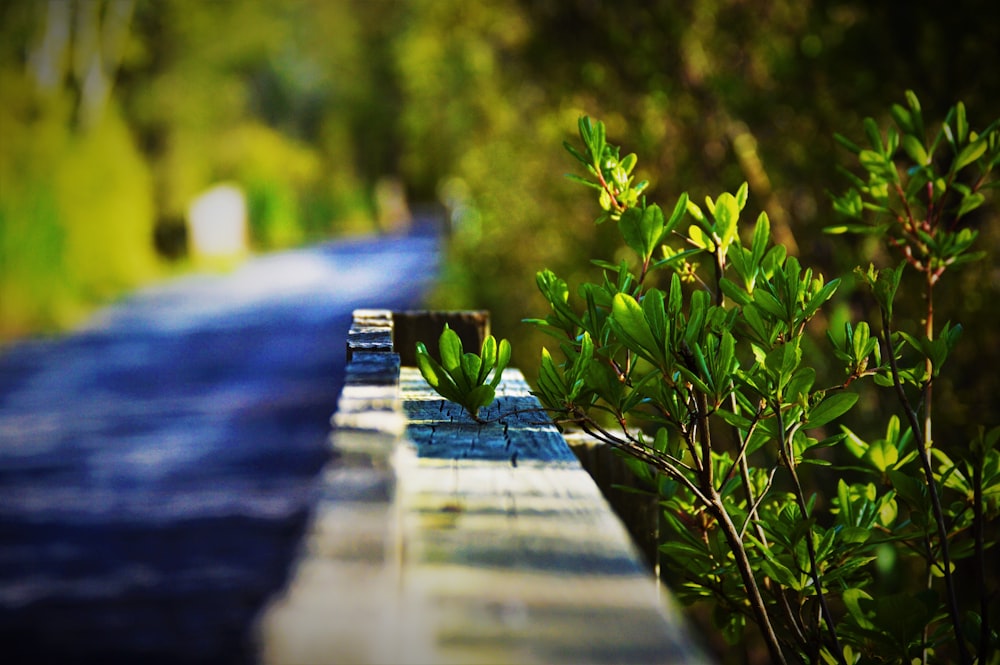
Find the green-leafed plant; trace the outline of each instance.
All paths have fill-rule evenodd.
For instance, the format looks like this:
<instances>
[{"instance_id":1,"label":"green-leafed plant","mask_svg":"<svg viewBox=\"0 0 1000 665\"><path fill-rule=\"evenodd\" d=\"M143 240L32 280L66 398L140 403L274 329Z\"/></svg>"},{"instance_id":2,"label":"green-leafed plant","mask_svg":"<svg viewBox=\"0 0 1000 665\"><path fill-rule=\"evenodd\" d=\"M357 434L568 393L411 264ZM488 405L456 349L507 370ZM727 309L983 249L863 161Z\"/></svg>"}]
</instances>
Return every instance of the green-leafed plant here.
<instances>
[{"instance_id":1,"label":"green-leafed plant","mask_svg":"<svg viewBox=\"0 0 1000 665\"><path fill-rule=\"evenodd\" d=\"M543 349L536 395L562 426L574 425L623 452L635 472L659 495L666 527L661 548L673 573L674 591L685 603L710 603L717 628L732 643L747 639L746 624L755 624L772 662L847 663L870 662L993 662L998 637L989 611L996 595L986 571L1000 513L1000 428L984 431L957 454L946 454L931 436L931 387L961 331L951 323L935 330L930 290L946 269L974 259L975 232L961 227L962 217L984 203L1000 153L997 123L978 134L966 127L964 109L958 104L928 144L915 95L908 94L909 110L893 106L895 124L884 140L874 120L864 123L873 149L863 150L842 138L869 175L834 203L838 210L864 222L834 230L874 232L903 253L902 265L859 272L872 289L882 315L875 326L863 321L826 332L833 350L822 349L806 332L842 283L814 272L773 242L766 212L747 230L740 219L748 198L748 185L697 204L681 193L670 214L641 196L645 183L633 184L634 157L607 142L603 123L580 119L581 146L566 146L588 175L572 178L598 191L599 222L614 221L632 258L616 263L594 260L601 279L581 284L572 299L569 285L549 270L538 272L536 284L552 308L547 317L529 321L558 340L559 354ZM904 418L891 417L883 437L867 439L835 423L855 406L854 381L869 379L897 394ZM926 276L926 329L920 334L894 330L894 299L907 262ZM920 567L890 590L880 580L887 561ZM829 364L817 354L836 358L844 372L826 380L816 369ZM961 573L976 581L968 598L960 597L954 577Z\"/></svg>"},{"instance_id":2,"label":"green-leafed plant","mask_svg":"<svg viewBox=\"0 0 1000 665\"><path fill-rule=\"evenodd\" d=\"M479 355L464 351L462 340L446 323L439 339L440 363L432 357L423 343L419 341L416 346L417 365L422 375L431 387L443 397L462 406L474 420L479 421L479 410L492 404L495 398L495 390L510 359L511 347L507 340L503 339L498 343L492 335L485 338Z\"/></svg>"}]
</instances>

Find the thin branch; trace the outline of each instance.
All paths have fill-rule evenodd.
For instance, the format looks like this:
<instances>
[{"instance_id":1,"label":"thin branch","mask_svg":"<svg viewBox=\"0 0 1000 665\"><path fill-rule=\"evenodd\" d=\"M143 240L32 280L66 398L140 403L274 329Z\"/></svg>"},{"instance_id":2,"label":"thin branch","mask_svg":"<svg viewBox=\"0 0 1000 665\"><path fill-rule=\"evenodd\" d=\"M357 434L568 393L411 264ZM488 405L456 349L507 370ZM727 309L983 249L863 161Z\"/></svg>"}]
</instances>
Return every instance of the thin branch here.
<instances>
[{"instance_id":1,"label":"thin branch","mask_svg":"<svg viewBox=\"0 0 1000 665\"><path fill-rule=\"evenodd\" d=\"M630 441L621 439L610 433L590 418L583 415L580 421L581 425L588 434L614 447L627 451L631 455L657 469L679 482L695 495L697 499L705 505L709 505L707 498L692 481L671 462L653 453L646 448Z\"/></svg>"},{"instance_id":2,"label":"thin branch","mask_svg":"<svg viewBox=\"0 0 1000 665\"><path fill-rule=\"evenodd\" d=\"M934 477L929 447L926 442L918 417L904 391L899 374L892 337L891 321L887 310L882 307L882 338L889 361L896 392L916 440L922 442L918 454L925 477L937 526L950 619L952 623L961 662L969 665L972 661L963 634L952 573L947 530L936 482Z\"/></svg>"},{"instance_id":3,"label":"thin branch","mask_svg":"<svg viewBox=\"0 0 1000 665\"><path fill-rule=\"evenodd\" d=\"M768 475L768 480L763 491L759 497L757 497L750 509L742 527L740 531L741 539L749 526L752 522L758 532L758 539L767 544L764 531L755 518L760 505L766 497L767 491L773 483L778 467L773 467Z\"/></svg>"},{"instance_id":4,"label":"thin branch","mask_svg":"<svg viewBox=\"0 0 1000 665\"><path fill-rule=\"evenodd\" d=\"M810 570L823 619L830 635L834 655L840 664L846 665L833 617L828 605L824 589L816 552L812 537L811 527L806 537L807 552L810 562ZM804 519L809 520L808 506L796 469L796 464L792 440L799 426L797 426L786 432L780 404L772 405L777 418L778 433L780 437L780 455L784 458L789 475L793 482L794 492Z\"/></svg>"},{"instance_id":5,"label":"thin branch","mask_svg":"<svg viewBox=\"0 0 1000 665\"><path fill-rule=\"evenodd\" d=\"M765 603L759 589L743 542L721 498L714 488L710 486L711 498L708 508L722 527L723 533L734 556L744 586L747 592L753 614L767 646L772 663L783 665L787 662L782 651L780 642L775 632Z\"/></svg>"},{"instance_id":6,"label":"thin branch","mask_svg":"<svg viewBox=\"0 0 1000 665\"><path fill-rule=\"evenodd\" d=\"M984 529L985 518L983 512L983 469L984 459L980 460L973 459L973 478L974 506L973 527L975 548L974 553L977 566L977 575L979 583L980 618L980 632L978 660L982 663L989 662L991 649L989 611L990 598L986 582Z\"/></svg>"}]
</instances>

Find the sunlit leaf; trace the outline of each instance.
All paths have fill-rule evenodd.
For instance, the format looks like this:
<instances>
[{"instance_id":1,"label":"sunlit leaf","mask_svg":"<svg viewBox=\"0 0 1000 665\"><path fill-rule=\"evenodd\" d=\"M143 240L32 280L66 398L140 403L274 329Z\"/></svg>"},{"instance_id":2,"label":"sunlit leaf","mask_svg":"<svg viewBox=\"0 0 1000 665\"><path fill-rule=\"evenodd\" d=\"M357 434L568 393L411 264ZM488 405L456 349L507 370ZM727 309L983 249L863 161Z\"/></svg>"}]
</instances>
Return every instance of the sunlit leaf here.
<instances>
[{"instance_id":1,"label":"sunlit leaf","mask_svg":"<svg viewBox=\"0 0 1000 665\"><path fill-rule=\"evenodd\" d=\"M832 421L849 411L858 400L858 394L850 392L839 392L828 395L822 402L810 409L807 421L807 427L819 427Z\"/></svg>"},{"instance_id":2,"label":"sunlit leaf","mask_svg":"<svg viewBox=\"0 0 1000 665\"><path fill-rule=\"evenodd\" d=\"M975 161L984 154L987 148L987 144L985 138L981 138L968 144L959 152L954 161L952 167L952 173L956 172Z\"/></svg>"},{"instance_id":3,"label":"sunlit leaf","mask_svg":"<svg viewBox=\"0 0 1000 665\"><path fill-rule=\"evenodd\" d=\"M908 134L902 138L902 145L904 150L910 158L914 160L917 164L924 165L929 163L930 159L924 145L914 135Z\"/></svg>"}]
</instances>

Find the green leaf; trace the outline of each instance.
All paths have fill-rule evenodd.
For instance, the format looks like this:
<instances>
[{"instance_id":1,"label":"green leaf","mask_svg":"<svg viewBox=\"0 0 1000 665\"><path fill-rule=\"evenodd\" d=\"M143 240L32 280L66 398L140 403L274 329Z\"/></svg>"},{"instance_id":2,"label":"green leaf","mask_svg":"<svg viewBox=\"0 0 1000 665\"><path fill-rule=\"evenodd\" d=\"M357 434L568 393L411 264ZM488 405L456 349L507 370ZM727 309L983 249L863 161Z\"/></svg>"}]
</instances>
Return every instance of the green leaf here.
<instances>
[{"instance_id":1,"label":"green leaf","mask_svg":"<svg viewBox=\"0 0 1000 665\"><path fill-rule=\"evenodd\" d=\"M871 444L866 452L865 457L874 468L883 473L894 467L898 460L898 450L889 441L879 440Z\"/></svg>"},{"instance_id":2,"label":"green leaf","mask_svg":"<svg viewBox=\"0 0 1000 665\"><path fill-rule=\"evenodd\" d=\"M746 431L751 427L751 421L747 418L722 408L721 408L716 411L716 413L724 422L741 430Z\"/></svg>"},{"instance_id":3,"label":"green leaf","mask_svg":"<svg viewBox=\"0 0 1000 665\"><path fill-rule=\"evenodd\" d=\"M580 116L578 119L578 128L579 134L584 143L588 145L590 144L592 133L592 124L591 119L587 116Z\"/></svg>"},{"instance_id":4,"label":"green leaf","mask_svg":"<svg viewBox=\"0 0 1000 665\"><path fill-rule=\"evenodd\" d=\"M872 596L864 590L860 588L850 588L844 590L841 596L843 602L850 615L858 626L865 629L872 629L876 628L869 618L869 614L862 609L860 605L860 600L865 600L869 601L873 600Z\"/></svg>"},{"instance_id":5,"label":"green leaf","mask_svg":"<svg viewBox=\"0 0 1000 665\"><path fill-rule=\"evenodd\" d=\"M914 133L919 137L924 137L924 128L921 110L921 106L915 93L911 90L906 90L905 94L910 110L910 116L912 120L912 133Z\"/></svg>"},{"instance_id":6,"label":"green leaf","mask_svg":"<svg viewBox=\"0 0 1000 665\"><path fill-rule=\"evenodd\" d=\"M683 304L683 296L681 283L679 275L674 273L671 278L670 290L668 296L666 311L668 319L674 322L679 320L682 316L681 312Z\"/></svg>"},{"instance_id":7,"label":"green leaf","mask_svg":"<svg viewBox=\"0 0 1000 665\"><path fill-rule=\"evenodd\" d=\"M831 298L839 286L840 280L835 279L826 284L813 295L805 305L804 310L806 316L808 317L813 315L821 305Z\"/></svg>"},{"instance_id":8,"label":"green leaf","mask_svg":"<svg viewBox=\"0 0 1000 665\"><path fill-rule=\"evenodd\" d=\"M589 166L591 161L577 149L577 148L567 141L563 141L563 146L573 157L585 165ZM588 182L588 184L594 184L592 183Z\"/></svg>"},{"instance_id":9,"label":"green leaf","mask_svg":"<svg viewBox=\"0 0 1000 665\"><path fill-rule=\"evenodd\" d=\"M667 323L663 292L657 289L651 289L643 296L641 307L645 320L656 343L655 351L662 351L662 340L665 340L666 336Z\"/></svg>"},{"instance_id":10,"label":"green leaf","mask_svg":"<svg viewBox=\"0 0 1000 665\"><path fill-rule=\"evenodd\" d=\"M737 204L740 211L744 208L748 198L748 189L749 187L748 182L744 181L736 193L735 198Z\"/></svg>"},{"instance_id":11,"label":"green leaf","mask_svg":"<svg viewBox=\"0 0 1000 665\"><path fill-rule=\"evenodd\" d=\"M955 218L959 218L981 206L985 200L984 194L977 192L963 197L961 204Z\"/></svg>"},{"instance_id":12,"label":"green leaf","mask_svg":"<svg viewBox=\"0 0 1000 665\"><path fill-rule=\"evenodd\" d=\"M800 367L795 371L790 379L786 388L785 395L786 399L791 402L799 399L800 397L808 395L815 381L816 373L814 369L810 367Z\"/></svg>"},{"instance_id":13,"label":"green leaf","mask_svg":"<svg viewBox=\"0 0 1000 665\"><path fill-rule=\"evenodd\" d=\"M480 356L482 361L479 373L476 378L476 383L481 384L485 381L486 377L491 369L495 366L497 357L497 344L495 339L492 335L488 335L484 341L481 350Z\"/></svg>"},{"instance_id":14,"label":"green leaf","mask_svg":"<svg viewBox=\"0 0 1000 665\"><path fill-rule=\"evenodd\" d=\"M589 333L585 332L581 339L581 348L573 364L572 370L574 378L578 379L586 377L589 368L593 360L594 346L592 339Z\"/></svg>"},{"instance_id":15,"label":"green leaf","mask_svg":"<svg viewBox=\"0 0 1000 665\"><path fill-rule=\"evenodd\" d=\"M965 107L963 103L960 100L955 107L955 116L956 138L959 144L965 143L969 133L969 126L967 121Z\"/></svg>"},{"instance_id":16,"label":"green leaf","mask_svg":"<svg viewBox=\"0 0 1000 665\"><path fill-rule=\"evenodd\" d=\"M751 299L746 290L730 280L726 278L721 278L719 285L724 295L741 307L751 303ZM745 318L746 313L745 309L743 313Z\"/></svg>"},{"instance_id":17,"label":"green leaf","mask_svg":"<svg viewBox=\"0 0 1000 665\"><path fill-rule=\"evenodd\" d=\"M441 364L449 373L453 373L460 368L462 362L463 346L460 337L446 323L439 339L439 352L441 360Z\"/></svg>"},{"instance_id":18,"label":"green leaf","mask_svg":"<svg viewBox=\"0 0 1000 665\"><path fill-rule=\"evenodd\" d=\"M684 333L684 340L689 346L694 347L705 332L703 329L710 303L710 295L705 290L698 290L691 293L689 304L689 318Z\"/></svg>"},{"instance_id":19,"label":"green leaf","mask_svg":"<svg viewBox=\"0 0 1000 665\"><path fill-rule=\"evenodd\" d=\"M684 191L678 199L672 212L670 217L664 225L663 232L665 234L671 233L681 220L687 210L688 198L688 194Z\"/></svg>"},{"instance_id":20,"label":"green leaf","mask_svg":"<svg viewBox=\"0 0 1000 665\"><path fill-rule=\"evenodd\" d=\"M858 400L858 394L850 392L837 392L829 395L821 402L809 410L806 427L819 427L826 424L839 417L851 409Z\"/></svg>"},{"instance_id":21,"label":"green leaf","mask_svg":"<svg viewBox=\"0 0 1000 665\"><path fill-rule=\"evenodd\" d=\"M872 148L881 156L884 152L884 148L879 130L877 125L873 118L868 117L863 120L863 127Z\"/></svg>"},{"instance_id":22,"label":"green leaf","mask_svg":"<svg viewBox=\"0 0 1000 665\"><path fill-rule=\"evenodd\" d=\"M770 225L768 216L765 212L761 212L757 220L751 247L752 257L751 265L755 268L759 267L765 254L768 242L770 238Z\"/></svg>"},{"instance_id":23,"label":"green leaf","mask_svg":"<svg viewBox=\"0 0 1000 665\"><path fill-rule=\"evenodd\" d=\"M737 245L728 254L730 264L744 283L750 285L755 274L755 272L751 266L751 251Z\"/></svg>"},{"instance_id":24,"label":"green leaf","mask_svg":"<svg viewBox=\"0 0 1000 665\"><path fill-rule=\"evenodd\" d=\"M425 345L421 342L416 342L416 353L418 365L423 377L431 387L436 389L441 382L441 377L444 373L442 368L430 356Z\"/></svg>"},{"instance_id":25,"label":"green leaf","mask_svg":"<svg viewBox=\"0 0 1000 665\"><path fill-rule=\"evenodd\" d=\"M772 295L761 288L754 290L753 299L753 304L763 312L780 321L784 321L787 317L787 313L783 305Z\"/></svg>"},{"instance_id":26,"label":"green leaf","mask_svg":"<svg viewBox=\"0 0 1000 665\"><path fill-rule=\"evenodd\" d=\"M704 214L697 204L687 199L685 202L686 212L692 216L697 222L702 223L705 219Z\"/></svg>"},{"instance_id":27,"label":"green leaf","mask_svg":"<svg viewBox=\"0 0 1000 665\"><path fill-rule=\"evenodd\" d=\"M628 340L624 340L635 352L643 351L654 360L658 355L658 345L647 323L642 309L632 296L618 292L614 297L612 305L612 320Z\"/></svg>"},{"instance_id":28,"label":"green leaf","mask_svg":"<svg viewBox=\"0 0 1000 665\"><path fill-rule=\"evenodd\" d=\"M539 290L549 303L556 318L549 317L548 323L557 327L570 335L575 334L575 329L582 326L580 319L568 304L569 290L566 282L557 276L550 270L546 269L536 273L536 284Z\"/></svg>"},{"instance_id":29,"label":"green leaf","mask_svg":"<svg viewBox=\"0 0 1000 665\"><path fill-rule=\"evenodd\" d=\"M685 261L690 257L699 253L703 250L691 248L671 255L652 263L652 267L657 268Z\"/></svg>"},{"instance_id":30,"label":"green leaf","mask_svg":"<svg viewBox=\"0 0 1000 665\"><path fill-rule=\"evenodd\" d=\"M716 233L718 237L721 251L725 252L736 236L740 207L735 196L725 191L715 202L714 216L716 221Z\"/></svg>"},{"instance_id":31,"label":"green leaf","mask_svg":"<svg viewBox=\"0 0 1000 665\"><path fill-rule=\"evenodd\" d=\"M643 261L647 261L661 241L664 234L664 220L663 213L658 205L653 204L647 207L632 207L623 212L619 220L619 227L626 244L638 254L639 254Z\"/></svg>"},{"instance_id":32,"label":"green leaf","mask_svg":"<svg viewBox=\"0 0 1000 665\"><path fill-rule=\"evenodd\" d=\"M842 195L833 199L833 206L835 211L846 217L857 219L862 218L863 208L863 202L860 193L857 189L852 189ZM839 229L839 226L827 227L830 229ZM837 232L844 232L827 230L828 233ZM867 227L870 225L861 225Z\"/></svg>"},{"instance_id":33,"label":"green leaf","mask_svg":"<svg viewBox=\"0 0 1000 665\"><path fill-rule=\"evenodd\" d=\"M654 204L644 208L642 220L642 227L646 249L644 256L648 258L659 244L662 240L664 232L664 216L661 208L658 205Z\"/></svg>"},{"instance_id":34,"label":"green leaf","mask_svg":"<svg viewBox=\"0 0 1000 665\"><path fill-rule=\"evenodd\" d=\"M504 369L506 369L511 357L511 345L507 339L503 339L499 342L497 360L495 366L495 374L490 384L495 388L501 380Z\"/></svg>"},{"instance_id":35,"label":"green leaf","mask_svg":"<svg viewBox=\"0 0 1000 665\"><path fill-rule=\"evenodd\" d=\"M473 353L464 353L461 359L461 370L464 378L469 390L474 389L478 384L479 373L482 365L482 361L480 357Z\"/></svg>"},{"instance_id":36,"label":"green leaf","mask_svg":"<svg viewBox=\"0 0 1000 665\"><path fill-rule=\"evenodd\" d=\"M893 119L902 131L907 134L912 134L914 130L910 112L898 104L892 104L890 108L890 113Z\"/></svg>"},{"instance_id":37,"label":"green leaf","mask_svg":"<svg viewBox=\"0 0 1000 665\"><path fill-rule=\"evenodd\" d=\"M599 191L603 189L600 184L589 180L575 174L568 173L564 174L566 178L574 182L581 184ZM575 156L580 154L574 150ZM571 151L573 149L567 144L567 146ZM583 161L582 154L579 157Z\"/></svg>"},{"instance_id":38,"label":"green leaf","mask_svg":"<svg viewBox=\"0 0 1000 665\"><path fill-rule=\"evenodd\" d=\"M685 380L691 383L694 388L700 392L707 394L711 394L714 392L710 386L693 370L683 365L678 364L676 367Z\"/></svg>"},{"instance_id":39,"label":"green leaf","mask_svg":"<svg viewBox=\"0 0 1000 665\"><path fill-rule=\"evenodd\" d=\"M539 390L537 394L545 406L556 409L563 408L565 396L565 385L547 348L543 347L541 364L539 369L538 386Z\"/></svg>"},{"instance_id":40,"label":"green leaf","mask_svg":"<svg viewBox=\"0 0 1000 665\"><path fill-rule=\"evenodd\" d=\"M692 224L688 229L688 235L694 245L709 252L714 251L714 244L707 234L698 226Z\"/></svg>"},{"instance_id":41,"label":"green leaf","mask_svg":"<svg viewBox=\"0 0 1000 665\"><path fill-rule=\"evenodd\" d=\"M735 337L727 330L723 330L716 354L710 363L711 369L710 379L717 393L721 393L728 384L732 378L736 363L735 354Z\"/></svg>"},{"instance_id":42,"label":"green leaf","mask_svg":"<svg viewBox=\"0 0 1000 665\"><path fill-rule=\"evenodd\" d=\"M417 354L418 367L423 377L438 394L450 401L461 403L462 392L449 373L427 353L426 347L422 343L418 343Z\"/></svg>"},{"instance_id":43,"label":"green leaf","mask_svg":"<svg viewBox=\"0 0 1000 665\"><path fill-rule=\"evenodd\" d=\"M924 146L919 139L911 134L906 134L902 140L902 145L905 152L919 165L925 165L930 163L930 158Z\"/></svg>"},{"instance_id":44,"label":"green leaf","mask_svg":"<svg viewBox=\"0 0 1000 665\"><path fill-rule=\"evenodd\" d=\"M885 156L887 157L887 163L894 156L899 145L900 135L898 129L893 126L889 126L887 132L886 131L887 137L885 152Z\"/></svg>"},{"instance_id":45,"label":"green leaf","mask_svg":"<svg viewBox=\"0 0 1000 665\"><path fill-rule=\"evenodd\" d=\"M883 174L887 165L887 160L881 153L871 150L862 150L859 156L859 160L862 166L867 170L876 174Z\"/></svg>"},{"instance_id":46,"label":"green leaf","mask_svg":"<svg viewBox=\"0 0 1000 665\"><path fill-rule=\"evenodd\" d=\"M646 243L646 237L643 228L643 211L639 208L633 207L627 209L622 213L618 223L622 237L628 247L634 251L644 259L648 256L648 249Z\"/></svg>"},{"instance_id":47,"label":"green leaf","mask_svg":"<svg viewBox=\"0 0 1000 665\"><path fill-rule=\"evenodd\" d=\"M854 510L854 506L850 499L850 495L849 488L846 482L842 479L838 479L837 492L838 505L840 510L839 517L839 521L847 526L855 523Z\"/></svg>"},{"instance_id":48,"label":"green leaf","mask_svg":"<svg viewBox=\"0 0 1000 665\"><path fill-rule=\"evenodd\" d=\"M622 159L619 164L626 174L630 174L634 168L637 162L637 157L635 153L631 153Z\"/></svg>"},{"instance_id":49,"label":"green leaf","mask_svg":"<svg viewBox=\"0 0 1000 665\"><path fill-rule=\"evenodd\" d=\"M479 408L486 407L493 403L495 396L495 391L493 387L489 385L481 385L468 392L464 400L464 405L472 416L477 416Z\"/></svg>"},{"instance_id":50,"label":"green leaf","mask_svg":"<svg viewBox=\"0 0 1000 665\"><path fill-rule=\"evenodd\" d=\"M768 559L762 557L758 562L761 568L767 575L786 587L797 590L802 590L802 576L794 572L776 559Z\"/></svg>"},{"instance_id":51,"label":"green leaf","mask_svg":"<svg viewBox=\"0 0 1000 665\"><path fill-rule=\"evenodd\" d=\"M838 133L835 133L834 136L835 141L839 143L843 147L849 151L854 154L860 153L861 149L858 145L854 143L844 136Z\"/></svg>"},{"instance_id":52,"label":"green leaf","mask_svg":"<svg viewBox=\"0 0 1000 665\"><path fill-rule=\"evenodd\" d=\"M765 366L770 374L783 386L787 383L799 362L801 357L801 353L798 345L793 342L790 342L777 346L766 354Z\"/></svg>"},{"instance_id":53,"label":"green leaf","mask_svg":"<svg viewBox=\"0 0 1000 665\"><path fill-rule=\"evenodd\" d=\"M952 166L951 172L954 173L975 161L985 153L987 146L985 137L981 137L965 146L958 154L955 159Z\"/></svg>"},{"instance_id":54,"label":"green leaf","mask_svg":"<svg viewBox=\"0 0 1000 665\"><path fill-rule=\"evenodd\" d=\"M873 290L877 301L881 307L891 316L893 311L894 298L900 283L905 265L905 263L901 263L897 268L885 268L877 272Z\"/></svg>"}]
</instances>

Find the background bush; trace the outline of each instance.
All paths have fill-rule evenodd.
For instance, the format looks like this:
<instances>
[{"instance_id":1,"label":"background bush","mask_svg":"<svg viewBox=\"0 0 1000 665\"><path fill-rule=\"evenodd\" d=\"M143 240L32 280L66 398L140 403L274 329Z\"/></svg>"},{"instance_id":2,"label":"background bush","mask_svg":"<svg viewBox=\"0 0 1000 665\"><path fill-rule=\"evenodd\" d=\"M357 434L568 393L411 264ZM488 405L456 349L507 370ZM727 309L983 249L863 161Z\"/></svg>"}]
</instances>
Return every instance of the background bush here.
<instances>
[{"instance_id":1,"label":"background bush","mask_svg":"<svg viewBox=\"0 0 1000 665\"><path fill-rule=\"evenodd\" d=\"M496 328L513 341L515 366L533 367L539 340L520 321L545 307L527 283L541 265L574 282L586 269L585 260L614 245L564 179L560 143L572 137L579 114L603 118L611 139L636 151L653 201L689 191L694 199L750 182L750 217L765 208L785 246L832 274L881 258L875 244L823 236L821 228L835 222L827 194L847 186L836 170L847 161L831 135L862 136L861 118L870 115L887 125L886 109L910 88L922 99L927 117L938 117L958 98L966 102L972 125L982 125L1000 111L996 9L974 0L908 3L903 7L853 0L623 0L619 2L505 0L471 3L460 0L221 0L216 2L132 0L14 0L0 5L0 216L0 324L3 338L66 327L94 304L157 275L183 266L183 214L192 197L220 180L237 181L249 195L253 247L265 251L347 232L378 231L375 188L384 177L401 179L412 203L447 204L451 225L444 278L430 306L489 308ZM998 378L978 370L998 361L995 260L968 269L941 299L966 309L966 340L955 353L956 379L940 386L940 421L960 428L971 412L997 412ZM103 59L107 96L85 92L84 66L98 43ZM842 289L832 315L843 319L864 313L865 301ZM997 245L997 218L983 212L972 217L987 251ZM62 41L44 41L60 6L69 18ZM107 260L78 260L100 247Z\"/></svg>"}]
</instances>

